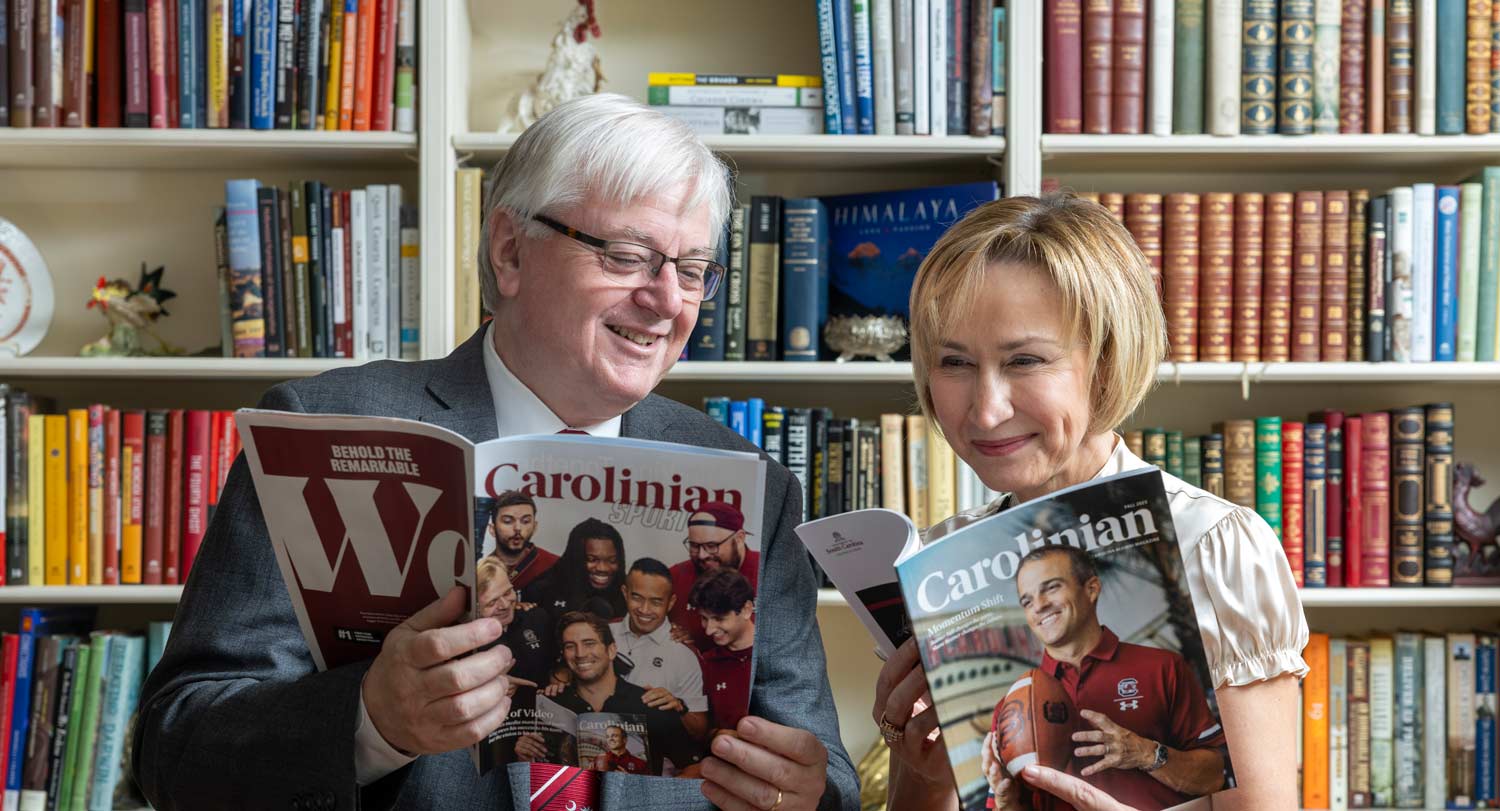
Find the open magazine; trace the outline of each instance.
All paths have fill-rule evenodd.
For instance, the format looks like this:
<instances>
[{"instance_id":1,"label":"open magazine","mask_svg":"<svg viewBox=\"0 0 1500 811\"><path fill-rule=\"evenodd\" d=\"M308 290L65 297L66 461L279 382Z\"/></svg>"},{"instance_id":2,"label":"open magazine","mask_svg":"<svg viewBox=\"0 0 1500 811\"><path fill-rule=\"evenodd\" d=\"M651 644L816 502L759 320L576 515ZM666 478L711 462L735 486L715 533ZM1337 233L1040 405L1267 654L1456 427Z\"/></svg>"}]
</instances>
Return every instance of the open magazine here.
<instances>
[{"instance_id":1,"label":"open magazine","mask_svg":"<svg viewBox=\"0 0 1500 811\"><path fill-rule=\"evenodd\" d=\"M638 440L596 438L585 435L521 436L475 443L441 427L403 419L241 410L236 419L275 553L308 647L319 670L375 657L386 632L460 583L470 591L471 617L496 617L505 629L499 641L514 653L512 708L503 724L472 750L479 773L517 759L655 775L694 776L715 730L731 728L748 711L765 466L757 455Z\"/></svg>"},{"instance_id":2,"label":"open magazine","mask_svg":"<svg viewBox=\"0 0 1500 811\"><path fill-rule=\"evenodd\" d=\"M1119 726L1143 743L1153 762L1125 763L1082 777L1126 805L1141 811L1207 806L1207 800L1174 790L1152 774L1159 743L1180 766L1191 764L1201 785L1232 788L1233 775L1193 604L1159 470L1132 471L1065 489L967 525L924 547L917 531L901 513L870 509L805 523L796 531L870 630L880 651L890 654L906 632L915 636L964 809L984 809L991 789L981 770L981 750L989 732L993 752L1012 774L1033 761L1077 775L1101 758L1076 756L1072 733ZM1021 806L1049 810L1063 805L1026 787ZM894 585L910 625L895 620L888 599Z\"/></svg>"}]
</instances>

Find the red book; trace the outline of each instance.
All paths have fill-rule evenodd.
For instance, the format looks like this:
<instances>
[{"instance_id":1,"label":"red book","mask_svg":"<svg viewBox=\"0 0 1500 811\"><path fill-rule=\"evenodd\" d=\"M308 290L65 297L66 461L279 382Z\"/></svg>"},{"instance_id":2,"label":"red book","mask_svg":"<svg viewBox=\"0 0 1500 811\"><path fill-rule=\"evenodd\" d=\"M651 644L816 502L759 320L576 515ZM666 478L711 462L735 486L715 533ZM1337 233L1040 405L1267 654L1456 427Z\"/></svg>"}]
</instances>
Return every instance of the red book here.
<instances>
[{"instance_id":1,"label":"red book","mask_svg":"<svg viewBox=\"0 0 1500 811\"><path fill-rule=\"evenodd\" d=\"M124 53L123 80L124 126L132 128L144 128L150 126L149 31L146 8L146 0L124 0Z\"/></svg>"},{"instance_id":2,"label":"red book","mask_svg":"<svg viewBox=\"0 0 1500 811\"><path fill-rule=\"evenodd\" d=\"M1139 248L1150 264L1158 300L1162 294L1162 262L1163 198L1161 194L1140 193L1126 195L1124 222Z\"/></svg>"},{"instance_id":3,"label":"red book","mask_svg":"<svg viewBox=\"0 0 1500 811\"><path fill-rule=\"evenodd\" d=\"M18 666L19 636L13 633L5 633L0 648L0 657L3 657L3 664L0 664L0 705L0 734L4 740L9 741L13 719L13 710ZM9 746L0 747L0 770L8 767Z\"/></svg>"},{"instance_id":4,"label":"red book","mask_svg":"<svg viewBox=\"0 0 1500 811\"><path fill-rule=\"evenodd\" d=\"M1229 362L1232 356L1235 268L1235 195L1230 193L1207 193L1202 196L1203 212L1200 229L1198 360L1208 362Z\"/></svg>"},{"instance_id":5,"label":"red book","mask_svg":"<svg viewBox=\"0 0 1500 811\"><path fill-rule=\"evenodd\" d=\"M121 583L138 584L142 582L142 547L147 487L145 441L145 413L140 411L129 411L122 416L122 453L129 456L129 469L121 471L128 479L128 499L122 498L123 525L122 529L120 565Z\"/></svg>"},{"instance_id":6,"label":"red book","mask_svg":"<svg viewBox=\"0 0 1500 811\"><path fill-rule=\"evenodd\" d=\"M217 505L220 488L220 467L222 434L226 429L223 419L224 411L214 411L209 413L209 440L207 465L208 465L205 488L206 509L204 519L206 524L211 521Z\"/></svg>"},{"instance_id":7,"label":"red book","mask_svg":"<svg viewBox=\"0 0 1500 811\"><path fill-rule=\"evenodd\" d=\"M149 115L149 127L154 128L167 128L167 91L166 58L167 34L166 0L147 0L147 22L148 42L147 55Z\"/></svg>"},{"instance_id":8,"label":"red book","mask_svg":"<svg viewBox=\"0 0 1500 811\"><path fill-rule=\"evenodd\" d=\"M1252 362L1260 360L1262 282L1264 258L1265 195L1254 192L1243 192L1236 195L1234 221L1233 318L1233 348L1231 360L1237 362Z\"/></svg>"},{"instance_id":9,"label":"red book","mask_svg":"<svg viewBox=\"0 0 1500 811\"><path fill-rule=\"evenodd\" d=\"M146 499L145 535L142 554L144 565L142 583L154 585L163 583L163 552L166 508L167 478L167 435L168 413L161 410L150 410L146 418L146 448L147 468L145 493Z\"/></svg>"},{"instance_id":10,"label":"red book","mask_svg":"<svg viewBox=\"0 0 1500 811\"><path fill-rule=\"evenodd\" d=\"M1121 134L1140 134L1144 132L1146 64L1146 0L1116 0L1113 35L1112 98L1111 132Z\"/></svg>"},{"instance_id":11,"label":"red book","mask_svg":"<svg viewBox=\"0 0 1500 811\"><path fill-rule=\"evenodd\" d=\"M1114 8L1115 0L1084 0L1083 21L1083 129L1085 133L1106 134L1111 133Z\"/></svg>"},{"instance_id":12,"label":"red book","mask_svg":"<svg viewBox=\"0 0 1500 811\"><path fill-rule=\"evenodd\" d=\"M1315 191L1303 191L1295 194L1293 247L1294 261L1292 276L1292 331L1291 360L1295 362L1319 362L1321 354L1321 311L1323 240L1323 193Z\"/></svg>"},{"instance_id":13,"label":"red book","mask_svg":"<svg viewBox=\"0 0 1500 811\"><path fill-rule=\"evenodd\" d=\"M376 10L378 0L358 0L358 15L357 48L352 127L353 131L366 131L370 129L374 67Z\"/></svg>"},{"instance_id":14,"label":"red book","mask_svg":"<svg viewBox=\"0 0 1500 811\"><path fill-rule=\"evenodd\" d=\"M1294 197L1292 193L1274 192L1266 195L1264 258L1264 270L1262 280L1262 342L1261 361L1284 362L1290 360L1291 318L1293 263L1293 223Z\"/></svg>"},{"instance_id":15,"label":"red book","mask_svg":"<svg viewBox=\"0 0 1500 811\"><path fill-rule=\"evenodd\" d=\"M1344 510L1344 476L1343 463L1347 446L1344 438L1345 418L1342 411L1326 410L1316 418L1327 427L1326 442L1327 454L1325 495L1326 511L1325 531L1326 539L1326 571L1328 588L1343 586L1343 567L1345 543L1344 532L1345 523Z\"/></svg>"},{"instance_id":16,"label":"red book","mask_svg":"<svg viewBox=\"0 0 1500 811\"><path fill-rule=\"evenodd\" d=\"M85 0L65 0L64 56L63 81L63 112L62 125L68 127L86 127L89 121L88 104L89 96L85 65L88 60L86 33L87 28Z\"/></svg>"},{"instance_id":17,"label":"red book","mask_svg":"<svg viewBox=\"0 0 1500 811\"><path fill-rule=\"evenodd\" d=\"M180 579L185 582L206 531L207 522L210 443L212 414L206 410L188 410L185 415L185 490L184 521L182 539Z\"/></svg>"},{"instance_id":18,"label":"red book","mask_svg":"<svg viewBox=\"0 0 1500 811\"><path fill-rule=\"evenodd\" d=\"M1304 425L1298 422L1283 422L1282 430L1282 544L1296 584L1300 589L1304 584L1304 531L1303 518L1304 496L1303 491Z\"/></svg>"},{"instance_id":19,"label":"red book","mask_svg":"<svg viewBox=\"0 0 1500 811\"><path fill-rule=\"evenodd\" d=\"M180 126L180 99L178 45L179 33L179 24L178 17L179 3L175 0L168 0L165 4L165 15L166 23L164 40L166 105L166 128L176 128Z\"/></svg>"},{"instance_id":20,"label":"red book","mask_svg":"<svg viewBox=\"0 0 1500 811\"><path fill-rule=\"evenodd\" d=\"M1362 419L1358 416L1346 416L1344 420L1344 546L1343 585L1347 587L1359 587L1363 585L1362 571L1363 527L1362 494L1363 446Z\"/></svg>"},{"instance_id":21,"label":"red book","mask_svg":"<svg viewBox=\"0 0 1500 811\"><path fill-rule=\"evenodd\" d=\"M1349 360L1349 260L1351 212L1349 191L1328 191L1324 196L1323 259L1321 285L1321 329L1322 347L1320 356L1321 362L1344 362Z\"/></svg>"},{"instance_id":22,"label":"red book","mask_svg":"<svg viewBox=\"0 0 1500 811\"><path fill-rule=\"evenodd\" d=\"M166 453L165 506L163 521L162 573L163 584L174 585L181 583L180 570L184 508L184 493L183 486L185 459L185 437L184 412L181 408L168 411Z\"/></svg>"},{"instance_id":23,"label":"red book","mask_svg":"<svg viewBox=\"0 0 1500 811\"><path fill-rule=\"evenodd\" d=\"M1365 48L1366 10L1367 0L1342 0L1341 7L1340 90L1340 134L1359 134L1365 132Z\"/></svg>"},{"instance_id":24,"label":"red book","mask_svg":"<svg viewBox=\"0 0 1500 811\"><path fill-rule=\"evenodd\" d=\"M221 493L233 464L236 453L238 435L234 420L234 411L219 411L218 415L223 425L216 445L218 458L215 490L216 496Z\"/></svg>"},{"instance_id":25,"label":"red book","mask_svg":"<svg viewBox=\"0 0 1500 811\"><path fill-rule=\"evenodd\" d=\"M117 409L107 408L104 414L105 448L104 511L104 537L102 585L116 585L120 583L121 519L121 413Z\"/></svg>"},{"instance_id":26,"label":"red book","mask_svg":"<svg viewBox=\"0 0 1500 811\"><path fill-rule=\"evenodd\" d=\"M96 127L118 128L122 126L122 80L124 64L123 48L122 9L120 0L96 0L96 16L95 33L96 47L94 65L96 76L97 97L94 110Z\"/></svg>"},{"instance_id":27,"label":"red book","mask_svg":"<svg viewBox=\"0 0 1500 811\"><path fill-rule=\"evenodd\" d=\"M397 0L378 0L379 7L376 30L374 61L374 82L370 129L376 131L388 131L393 130L395 53L397 24L396 13Z\"/></svg>"},{"instance_id":28,"label":"red book","mask_svg":"<svg viewBox=\"0 0 1500 811\"><path fill-rule=\"evenodd\" d=\"M1201 198L1197 193L1174 193L1166 195L1164 210L1163 272L1165 313L1169 342L1169 359L1178 362L1192 362L1197 360L1199 317L1200 218Z\"/></svg>"},{"instance_id":29,"label":"red book","mask_svg":"<svg viewBox=\"0 0 1500 811\"><path fill-rule=\"evenodd\" d=\"M1361 561L1361 582L1366 587L1384 587L1390 585L1390 545L1389 541L1390 515L1389 491L1390 471L1390 416L1383 412L1372 412L1362 416L1362 433L1361 506L1363 514L1363 537Z\"/></svg>"},{"instance_id":30,"label":"red book","mask_svg":"<svg viewBox=\"0 0 1500 811\"><path fill-rule=\"evenodd\" d=\"M1083 126L1083 95L1081 77L1083 60L1082 47L1083 0L1046 0L1043 15L1044 30L1045 114L1046 133L1081 133Z\"/></svg>"}]
</instances>

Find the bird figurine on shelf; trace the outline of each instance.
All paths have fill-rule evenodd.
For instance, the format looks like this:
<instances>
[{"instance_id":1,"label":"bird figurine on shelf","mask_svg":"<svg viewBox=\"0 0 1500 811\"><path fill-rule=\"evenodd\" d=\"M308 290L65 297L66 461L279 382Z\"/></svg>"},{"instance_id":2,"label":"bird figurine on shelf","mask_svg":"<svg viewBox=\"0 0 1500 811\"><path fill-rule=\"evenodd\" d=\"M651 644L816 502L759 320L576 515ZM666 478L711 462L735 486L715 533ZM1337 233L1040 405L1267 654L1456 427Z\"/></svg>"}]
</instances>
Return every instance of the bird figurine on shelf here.
<instances>
[{"instance_id":1,"label":"bird figurine on shelf","mask_svg":"<svg viewBox=\"0 0 1500 811\"><path fill-rule=\"evenodd\" d=\"M1454 585L1500 585L1500 499L1496 499L1483 512L1470 505L1470 492L1486 483L1471 463L1461 463L1456 466L1454 474L1453 504L1456 539Z\"/></svg>"},{"instance_id":2,"label":"bird figurine on shelf","mask_svg":"<svg viewBox=\"0 0 1500 811\"><path fill-rule=\"evenodd\" d=\"M146 263L142 262L139 283L133 287L124 279L107 280L101 275L86 305L88 309L98 309L108 322L108 333L81 348L80 355L85 357L106 356L181 355L183 350L166 341L154 331L153 326L162 316L170 315L162 305L177 295L161 286L164 266L148 272ZM156 340L157 346L152 352L143 347L141 332Z\"/></svg>"},{"instance_id":3,"label":"bird figurine on shelf","mask_svg":"<svg viewBox=\"0 0 1500 811\"><path fill-rule=\"evenodd\" d=\"M598 54L590 38L599 39L602 33L595 14L595 0L577 0L577 4L553 39L550 52L542 71L531 85L515 97L508 105L499 128L500 133L519 133L555 107L568 100L598 92L605 81Z\"/></svg>"}]
</instances>

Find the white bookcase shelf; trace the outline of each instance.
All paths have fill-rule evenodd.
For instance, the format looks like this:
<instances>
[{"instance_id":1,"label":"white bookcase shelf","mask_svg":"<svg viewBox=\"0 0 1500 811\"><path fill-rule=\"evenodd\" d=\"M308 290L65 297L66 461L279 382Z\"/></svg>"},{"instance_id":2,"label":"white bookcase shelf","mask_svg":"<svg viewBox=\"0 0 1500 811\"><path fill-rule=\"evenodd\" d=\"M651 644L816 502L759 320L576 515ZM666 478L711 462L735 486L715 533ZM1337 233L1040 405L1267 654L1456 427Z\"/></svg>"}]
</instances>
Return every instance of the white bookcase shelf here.
<instances>
[{"instance_id":1,"label":"white bookcase shelf","mask_svg":"<svg viewBox=\"0 0 1500 811\"><path fill-rule=\"evenodd\" d=\"M1377 167L1381 170L1456 165L1476 166L1500 161L1500 135L1456 136L1386 135L1311 135L1305 136L1259 135L1218 136L1208 135L1083 135L1045 134L1041 136L1040 157L1049 172L1085 171L1089 170L1126 171L1149 167L1203 171L1343 170Z\"/></svg>"},{"instance_id":2,"label":"white bookcase shelf","mask_svg":"<svg viewBox=\"0 0 1500 811\"><path fill-rule=\"evenodd\" d=\"M0 604L14 605L85 604L114 605L175 605L181 597L183 587L179 585L113 585L109 586L10 586L0 587Z\"/></svg>"},{"instance_id":3,"label":"white bookcase shelf","mask_svg":"<svg viewBox=\"0 0 1500 811\"><path fill-rule=\"evenodd\" d=\"M21 379L133 379L252 380L271 381L310 376L339 367L359 365L356 361L340 359L226 358L177 358L167 357L119 358L30 357L0 360L0 379L8 380Z\"/></svg>"},{"instance_id":4,"label":"white bookcase shelf","mask_svg":"<svg viewBox=\"0 0 1500 811\"><path fill-rule=\"evenodd\" d=\"M415 170L416 135L411 133L278 130L227 130L56 128L16 129L0 127L0 168L51 168L170 169L229 168L239 169L361 167L384 166Z\"/></svg>"}]
</instances>

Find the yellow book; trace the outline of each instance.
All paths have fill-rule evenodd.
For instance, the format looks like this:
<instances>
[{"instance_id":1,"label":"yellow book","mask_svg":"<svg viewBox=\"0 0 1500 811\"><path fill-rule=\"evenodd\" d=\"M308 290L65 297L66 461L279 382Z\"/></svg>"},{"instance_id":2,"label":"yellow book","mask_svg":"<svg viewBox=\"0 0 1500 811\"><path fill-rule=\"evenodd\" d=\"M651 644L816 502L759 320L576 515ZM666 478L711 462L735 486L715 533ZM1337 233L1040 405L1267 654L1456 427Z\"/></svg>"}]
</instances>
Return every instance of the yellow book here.
<instances>
[{"instance_id":1,"label":"yellow book","mask_svg":"<svg viewBox=\"0 0 1500 811\"><path fill-rule=\"evenodd\" d=\"M139 411L127 411L122 414L121 449L121 551L120 560L121 582L125 584L138 584L142 582L142 532L144 497L144 456L143 452L144 430L143 413Z\"/></svg>"},{"instance_id":2,"label":"yellow book","mask_svg":"<svg viewBox=\"0 0 1500 811\"><path fill-rule=\"evenodd\" d=\"M88 585L89 501L89 430L87 409L70 409L67 414L68 440L68 494L67 579L69 585Z\"/></svg>"},{"instance_id":3,"label":"yellow book","mask_svg":"<svg viewBox=\"0 0 1500 811\"><path fill-rule=\"evenodd\" d=\"M929 423L927 440L928 480L928 505L929 521L935 524L955 514L957 510L955 480L956 458L951 448Z\"/></svg>"},{"instance_id":4,"label":"yellow book","mask_svg":"<svg viewBox=\"0 0 1500 811\"><path fill-rule=\"evenodd\" d=\"M46 539L46 493L45 474L46 466L45 415L32 413L28 418L28 584L39 585L45 583Z\"/></svg>"},{"instance_id":5,"label":"yellow book","mask_svg":"<svg viewBox=\"0 0 1500 811\"><path fill-rule=\"evenodd\" d=\"M1309 672L1303 683L1303 747L1302 780L1303 797L1302 806L1306 809L1329 809L1329 671L1330 639L1327 633L1311 633L1303 656L1309 667Z\"/></svg>"},{"instance_id":6,"label":"yellow book","mask_svg":"<svg viewBox=\"0 0 1500 811\"><path fill-rule=\"evenodd\" d=\"M737 75L682 73L678 72L648 72L648 86L682 86L703 85L766 86L812 88L822 87L822 76L781 74L773 75Z\"/></svg>"},{"instance_id":7,"label":"yellow book","mask_svg":"<svg viewBox=\"0 0 1500 811\"><path fill-rule=\"evenodd\" d=\"M339 130L339 107L340 99L343 42L344 16L343 0L330 0L331 7L328 61L329 73L325 90L325 102L323 124L323 129L334 131Z\"/></svg>"},{"instance_id":8,"label":"yellow book","mask_svg":"<svg viewBox=\"0 0 1500 811\"><path fill-rule=\"evenodd\" d=\"M228 123L228 39L230 4L229 0L209 0L207 50L206 126L212 128L226 128Z\"/></svg>"},{"instance_id":9,"label":"yellow book","mask_svg":"<svg viewBox=\"0 0 1500 811\"><path fill-rule=\"evenodd\" d=\"M908 514L916 528L925 529L930 525L928 506L928 433L925 415L911 415L906 417L906 461L907 481L906 502Z\"/></svg>"},{"instance_id":10,"label":"yellow book","mask_svg":"<svg viewBox=\"0 0 1500 811\"><path fill-rule=\"evenodd\" d=\"M478 276L478 261L481 199L483 170L476 167L458 168L455 185L457 201L456 234L457 259L455 266L454 346L463 343L478 329L482 304Z\"/></svg>"},{"instance_id":11,"label":"yellow book","mask_svg":"<svg viewBox=\"0 0 1500 811\"><path fill-rule=\"evenodd\" d=\"M900 414L882 414L880 419L881 441L881 484L882 490L881 507L898 512L905 512L905 451L903 432L905 417Z\"/></svg>"},{"instance_id":12,"label":"yellow book","mask_svg":"<svg viewBox=\"0 0 1500 811\"><path fill-rule=\"evenodd\" d=\"M104 545L104 462L105 451L104 430L104 406L94 405L87 408L88 430L87 438L88 492L87 580L89 585L103 585Z\"/></svg>"},{"instance_id":13,"label":"yellow book","mask_svg":"<svg viewBox=\"0 0 1500 811\"><path fill-rule=\"evenodd\" d=\"M67 456L68 418L63 415L45 415L44 429L46 456L44 465L46 509L45 585L65 585L67 581L69 519L68 454Z\"/></svg>"}]
</instances>

